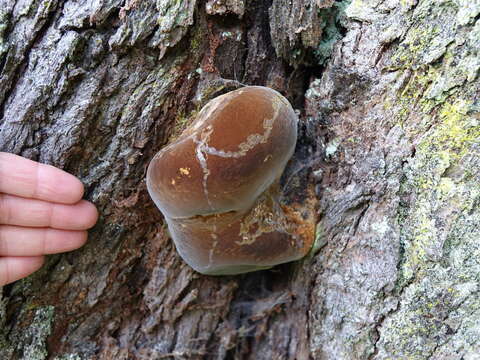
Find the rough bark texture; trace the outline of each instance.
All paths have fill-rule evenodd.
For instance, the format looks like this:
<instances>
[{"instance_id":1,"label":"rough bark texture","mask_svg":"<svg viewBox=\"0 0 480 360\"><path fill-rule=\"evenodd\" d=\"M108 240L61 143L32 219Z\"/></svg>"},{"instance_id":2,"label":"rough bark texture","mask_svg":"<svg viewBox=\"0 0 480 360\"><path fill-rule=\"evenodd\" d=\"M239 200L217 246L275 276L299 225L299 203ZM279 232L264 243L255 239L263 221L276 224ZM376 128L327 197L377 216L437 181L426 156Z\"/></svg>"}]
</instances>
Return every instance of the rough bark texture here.
<instances>
[{"instance_id":1,"label":"rough bark texture","mask_svg":"<svg viewBox=\"0 0 480 360\"><path fill-rule=\"evenodd\" d=\"M8 359L332 359L478 359L480 355L480 99L480 4L473 0L306 0L278 1L248 0L122 1L0 0L0 149L58 166L80 177L87 187L87 197L97 205L102 215L83 250L51 257L44 268L29 278L5 287L0 298L0 359ZM302 116L297 151L283 179L287 192L309 196L305 189L313 185L319 205L317 233L322 250L303 261L252 274L217 278L194 274L177 256L159 214L145 192L145 170L151 157L188 123L202 105L213 97L241 85L237 82L270 86L285 94Z\"/></svg>"}]
</instances>

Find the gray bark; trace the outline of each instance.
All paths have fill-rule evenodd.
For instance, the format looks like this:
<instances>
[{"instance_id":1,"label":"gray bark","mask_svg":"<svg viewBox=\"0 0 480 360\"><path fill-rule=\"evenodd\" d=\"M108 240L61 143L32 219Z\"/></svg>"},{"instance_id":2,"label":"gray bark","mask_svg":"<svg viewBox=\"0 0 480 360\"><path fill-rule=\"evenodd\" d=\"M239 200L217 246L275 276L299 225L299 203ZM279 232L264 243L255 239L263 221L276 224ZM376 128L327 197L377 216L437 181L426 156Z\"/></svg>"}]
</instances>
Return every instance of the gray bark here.
<instances>
[{"instance_id":1,"label":"gray bark","mask_svg":"<svg viewBox=\"0 0 480 360\"><path fill-rule=\"evenodd\" d=\"M8 359L404 359L480 359L480 98L480 3L472 0L328 0L258 1L226 0L146 1L0 0L0 149L63 168L79 177L87 187L86 196L100 209L101 217L84 248L74 252L50 257L43 269L30 277L4 288L0 298L0 359ZM147 195L144 178L149 160L172 136L179 133L204 103L215 96L238 87L239 83L271 86L286 95L300 114L299 144L284 178L288 195L318 202L317 236L322 249L305 260L266 271L239 276L211 277L195 274L177 255L159 213ZM306 190L315 187L314 196Z\"/></svg>"}]
</instances>

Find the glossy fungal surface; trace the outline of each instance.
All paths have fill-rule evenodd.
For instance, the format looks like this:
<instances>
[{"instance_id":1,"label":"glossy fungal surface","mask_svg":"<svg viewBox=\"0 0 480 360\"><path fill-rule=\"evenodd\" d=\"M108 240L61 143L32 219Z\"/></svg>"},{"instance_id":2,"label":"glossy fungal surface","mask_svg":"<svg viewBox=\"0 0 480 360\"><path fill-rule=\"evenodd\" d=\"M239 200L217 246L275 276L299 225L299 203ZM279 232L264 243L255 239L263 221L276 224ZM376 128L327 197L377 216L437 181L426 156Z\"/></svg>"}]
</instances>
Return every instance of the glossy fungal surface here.
<instances>
[{"instance_id":1,"label":"glossy fungal surface","mask_svg":"<svg viewBox=\"0 0 480 360\"><path fill-rule=\"evenodd\" d=\"M281 205L278 199L278 180L294 151L297 137L297 117L288 101L279 93L266 87L252 86L242 88L218 97L207 103L190 126L173 142L157 153L150 163L147 174L147 187L151 197L164 216L178 252L186 262L198 272L213 275L234 274L266 268L303 257L311 247L311 239L302 232L298 215Z\"/></svg>"}]
</instances>

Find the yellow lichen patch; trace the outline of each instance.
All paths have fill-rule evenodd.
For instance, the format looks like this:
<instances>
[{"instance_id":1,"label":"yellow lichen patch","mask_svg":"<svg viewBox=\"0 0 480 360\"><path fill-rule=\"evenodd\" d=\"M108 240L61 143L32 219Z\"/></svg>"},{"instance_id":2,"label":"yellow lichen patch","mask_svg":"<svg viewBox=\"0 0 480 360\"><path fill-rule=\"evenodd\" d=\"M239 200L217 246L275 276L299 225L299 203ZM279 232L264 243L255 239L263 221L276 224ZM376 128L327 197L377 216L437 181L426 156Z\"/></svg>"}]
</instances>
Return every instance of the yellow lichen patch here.
<instances>
[{"instance_id":1,"label":"yellow lichen patch","mask_svg":"<svg viewBox=\"0 0 480 360\"><path fill-rule=\"evenodd\" d=\"M436 138L437 143L452 150L452 154L454 158L458 158L464 155L475 141L479 141L480 137L480 127L477 120L468 116L467 114L472 102L461 99L453 104L447 103L443 106L439 114L439 116L442 122L438 129Z\"/></svg>"},{"instance_id":2,"label":"yellow lichen patch","mask_svg":"<svg viewBox=\"0 0 480 360\"><path fill-rule=\"evenodd\" d=\"M442 198L446 198L450 196L455 190L456 185L452 179L446 177L441 179L439 184L438 185L439 194Z\"/></svg>"},{"instance_id":3,"label":"yellow lichen patch","mask_svg":"<svg viewBox=\"0 0 480 360\"><path fill-rule=\"evenodd\" d=\"M466 179L453 175L451 169L463 169L465 159L471 152L473 146L480 141L480 128L477 120L471 113L471 101L460 99L451 103L445 103L432 118L434 124L430 130L423 138L417 147L417 153L414 160L411 164L411 183L416 189L416 201L407 219L409 226L408 235L405 239L405 260L402 271L404 279L408 279L428 268L428 263L438 255L443 243L439 233L447 231L456 218L456 214L475 198L476 192L465 184Z\"/></svg>"},{"instance_id":4,"label":"yellow lichen patch","mask_svg":"<svg viewBox=\"0 0 480 360\"><path fill-rule=\"evenodd\" d=\"M420 143L419 148L421 152L430 157L441 158L448 158L448 163L454 162L464 156L469 150L472 145L480 140L480 127L477 119L468 115L469 110L472 102L461 99L453 103L446 103L442 106L437 115L438 123L424 140Z\"/></svg>"}]
</instances>

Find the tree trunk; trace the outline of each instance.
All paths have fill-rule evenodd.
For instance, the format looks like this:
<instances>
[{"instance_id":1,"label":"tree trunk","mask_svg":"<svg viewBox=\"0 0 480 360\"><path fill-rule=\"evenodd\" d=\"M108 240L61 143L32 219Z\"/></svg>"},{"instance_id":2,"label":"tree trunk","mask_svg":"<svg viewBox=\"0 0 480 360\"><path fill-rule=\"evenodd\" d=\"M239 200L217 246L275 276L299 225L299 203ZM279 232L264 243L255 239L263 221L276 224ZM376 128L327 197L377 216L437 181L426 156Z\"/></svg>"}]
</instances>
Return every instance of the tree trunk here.
<instances>
[{"instance_id":1,"label":"tree trunk","mask_svg":"<svg viewBox=\"0 0 480 360\"><path fill-rule=\"evenodd\" d=\"M0 0L0 149L63 168L79 177L86 186L86 197L97 205L102 216L83 249L49 258L45 266L33 276L3 288L0 300L0 359L8 359L376 359L480 359L480 96L480 4L474 0L266 0L148 1ZM212 98L242 84L271 86L286 95L301 115L297 149L283 179L287 192L317 201L317 237L323 248L315 255L265 271L238 276L212 277L195 274L177 255L159 213L147 194L144 175L150 159L193 118L198 109Z\"/></svg>"}]
</instances>

